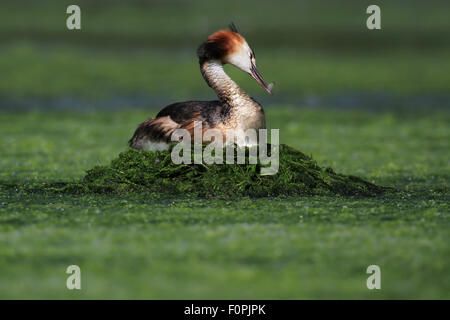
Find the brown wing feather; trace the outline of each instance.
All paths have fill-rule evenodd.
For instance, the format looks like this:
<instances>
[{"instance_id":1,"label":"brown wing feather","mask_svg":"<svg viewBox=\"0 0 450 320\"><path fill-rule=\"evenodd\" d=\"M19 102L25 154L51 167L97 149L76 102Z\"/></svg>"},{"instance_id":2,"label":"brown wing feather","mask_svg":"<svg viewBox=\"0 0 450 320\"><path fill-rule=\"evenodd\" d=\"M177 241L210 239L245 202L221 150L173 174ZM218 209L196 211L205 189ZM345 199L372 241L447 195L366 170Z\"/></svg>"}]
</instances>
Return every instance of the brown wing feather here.
<instances>
[{"instance_id":1,"label":"brown wing feather","mask_svg":"<svg viewBox=\"0 0 450 320\"><path fill-rule=\"evenodd\" d=\"M160 142L170 142L170 137L172 133L175 129L179 128L179 124L173 121L169 116L164 116L166 117L152 118L147 120L139 125L129 142L130 147L137 149L142 149L143 144L147 141Z\"/></svg>"},{"instance_id":2,"label":"brown wing feather","mask_svg":"<svg viewBox=\"0 0 450 320\"><path fill-rule=\"evenodd\" d=\"M194 138L194 132L196 127L200 122L201 124L201 129L202 139L204 134L207 130L212 129L212 128L209 124L209 122L204 119L200 112L194 112L191 118L181 123L179 127L183 129L184 129L188 130L191 136L191 140L195 139ZM215 129L219 129L218 125L217 127L216 125Z\"/></svg>"},{"instance_id":3,"label":"brown wing feather","mask_svg":"<svg viewBox=\"0 0 450 320\"><path fill-rule=\"evenodd\" d=\"M175 103L168 106L163 109L157 114L156 118L152 118L140 124L132 137L129 141L129 145L133 148L138 149L143 149L148 142L157 142L170 143L172 133L177 129L185 129L189 131L192 140L194 136L195 121L200 121L202 124L202 135L207 129L214 128L218 129L221 126L223 115L221 102L217 101L189 101L187 102Z\"/></svg>"},{"instance_id":4,"label":"brown wing feather","mask_svg":"<svg viewBox=\"0 0 450 320\"><path fill-rule=\"evenodd\" d=\"M202 116L200 112L194 112L188 120L178 123L174 121L168 116L149 119L139 125L129 143L130 147L137 149L143 149L144 144L149 141L154 142L161 142L170 143L172 133L177 129L184 129L189 132L192 140L193 140L196 125L200 122L202 126L202 137L206 130L211 129L211 128Z\"/></svg>"}]
</instances>

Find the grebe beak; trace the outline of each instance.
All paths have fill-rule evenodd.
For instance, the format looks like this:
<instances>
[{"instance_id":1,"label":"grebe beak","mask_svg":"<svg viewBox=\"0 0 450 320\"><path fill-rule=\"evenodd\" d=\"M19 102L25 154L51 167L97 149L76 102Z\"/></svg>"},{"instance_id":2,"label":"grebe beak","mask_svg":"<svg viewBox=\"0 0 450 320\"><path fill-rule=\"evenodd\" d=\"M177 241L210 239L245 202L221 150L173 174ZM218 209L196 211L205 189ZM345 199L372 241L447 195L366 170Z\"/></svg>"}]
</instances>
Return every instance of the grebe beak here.
<instances>
[{"instance_id":1,"label":"grebe beak","mask_svg":"<svg viewBox=\"0 0 450 320\"><path fill-rule=\"evenodd\" d=\"M272 83L268 85L267 85L262 77L259 72L256 66L252 63L251 66L251 70L250 74L266 91L270 94L272 94L271 88L272 90L273 85Z\"/></svg>"}]
</instances>

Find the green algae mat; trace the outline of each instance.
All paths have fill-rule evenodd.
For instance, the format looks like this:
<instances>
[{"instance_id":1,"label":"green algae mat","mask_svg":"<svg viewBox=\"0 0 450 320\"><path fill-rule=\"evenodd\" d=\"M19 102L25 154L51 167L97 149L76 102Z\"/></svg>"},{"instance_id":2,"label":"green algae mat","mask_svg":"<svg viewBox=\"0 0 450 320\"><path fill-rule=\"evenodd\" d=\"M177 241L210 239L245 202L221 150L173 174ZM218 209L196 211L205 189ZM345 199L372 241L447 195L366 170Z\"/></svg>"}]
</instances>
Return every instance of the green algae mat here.
<instances>
[{"instance_id":1,"label":"green algae mat","mask_svg":"<svg viewBox=\"0 0 450 320\"><path fill-rule=\"evenodd\" d=\"M132 133L133 126L148 115L148 110L47 112L39 111L1 113L0 125L0 297L7 299L103 299L107 298L146 299L355 299L367 298L394 299L449 299L450 235L449 181L448 153L450 140L448 127L449 113L433 114L425 112L422 116L364 113L354 111L291 109L281 106L267 111L271 127L285 127L281 142L313 156L320 167L331 167L338 173L353 174L377 185L393 187L401 191L373 196L342 196L329 191L327 195L263 197L187 197L188 192L181 195L133 191L123 178L133 170L143 174L154 154L126 149L125 139ZM101 190L80 193L48 192L50 185L61 188L71 185L106 185L100 181L108 171L120 174L109 185L116 189L118 180L127 192L121 193ZM79 265L82 273L82 290L66 290L66 268L73 264ZM366 268L373 263L381 267L382 290L368 290ZM275 181L282 178L292 183L295 179L283 172L294 166L287 163L281 146L279 173L272 177L253 174L255 179ZM310 157L296 155L294 160L309 167ZM210 170L233 170L233 165L218 165ZM207 168L190 168L193 173ZM111 161L122 170L114 169ZM324 168L319 174L328 175Z\"/></svg>"},{"instance_id":2,"label":"green algae mat","mask_svg":"<svg viewBox=\"0 0 450 320\"><path fill-rule=\"evenodd\" d=\"M194 164L194 154L190 155L192 160L190 164L174 164L171 157L172 146L169 151L139 151L132 149L123 152L108 165L97 166L87 172L86 176L79 182L65 186L62 191L76 193L109 193L146 192L173 195L183 195L205 197L231 197L242 196L261 197L299 195L327 195L372 196L386 192L391 189L378 186L353 175L345 175L337 173L330 167L324 168L320 167L314 159L287 145L283 144L279 146L278 170L275 174L267 175L261 175L261 169L264 165L259 160L254 164L249 164L249 148L245 150L245 164L237 164L237 147L233 147L234 160L232 164L208 164L202 163Z\"/></svg>"}]
</instances>

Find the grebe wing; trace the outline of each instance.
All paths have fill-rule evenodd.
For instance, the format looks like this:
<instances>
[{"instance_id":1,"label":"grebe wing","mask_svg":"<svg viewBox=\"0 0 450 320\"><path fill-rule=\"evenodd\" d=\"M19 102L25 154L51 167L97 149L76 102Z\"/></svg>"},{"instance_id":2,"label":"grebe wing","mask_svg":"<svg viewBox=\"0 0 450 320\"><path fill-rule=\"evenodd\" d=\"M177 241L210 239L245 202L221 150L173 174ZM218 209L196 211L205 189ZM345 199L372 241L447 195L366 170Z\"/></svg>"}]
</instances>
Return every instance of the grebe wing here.
<instances>
[{"instance_id":1,"label":"grebe wing","mask_svg":"<svg viewBox=\"0 0 450 320\"><path fill-rule=\"evenodd\" d=\"M169 105L164 108L157 114L156 118L164 117L169 116L171 120L180 124L186 121L201 117L206 120L207 119L215 118L216 115L220 110L222 106L221 102L217 100L213 101L192 101L180 102Z\"/></svg>"},{"instance_id":2,"label":"grebe wing","mask_svg":"<svg viewBox=\"0 0 450 320\"><path fill-rule=\"evenodd\" d=\"M196 121L202 122L202 127L203 131L208 129L215 123L220 120L222 106L220 101L190 101L175 103L167 106L160 111L155 118L151 118L140 124L132 137L129 141L129 145L133 148L142 150L161 150L167 148L166 143L171 142L171 135L175 130L180 128L188 130L192 136Z\"/></svg>"}]
</instances>

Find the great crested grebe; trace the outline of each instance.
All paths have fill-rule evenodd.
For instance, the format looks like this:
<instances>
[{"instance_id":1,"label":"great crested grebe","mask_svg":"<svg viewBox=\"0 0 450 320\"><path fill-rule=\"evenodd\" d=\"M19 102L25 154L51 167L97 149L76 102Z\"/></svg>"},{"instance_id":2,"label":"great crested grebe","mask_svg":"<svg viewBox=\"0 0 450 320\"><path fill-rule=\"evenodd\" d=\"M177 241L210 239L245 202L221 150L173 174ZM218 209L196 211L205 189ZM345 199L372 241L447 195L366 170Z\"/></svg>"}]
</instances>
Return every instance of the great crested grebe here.
<instances>
[{"instance_id":1,"label":"great crested grebe","mask_svg":"<svg viewBox=\"0 0 450 320\"><path fill-rule=\"evenodd\" d=\"M211 35L197 50L201 72L206 82L215 92L219 100L211 101L194 101L180 102L169 105L162 109L155 118L151 118L140 124L129 142L130 147L140 150L164 150L168 149L172 133L177 129L187 129L193 139L194 126L201 122L202 133L209 129L219 130L223 137L231 134L236 136L249 129L265 129L265 116L262 106L242 90L224 71L223 65L229 63L249 74L269 93L273 84L267 85L257 70L254 53L244 38L238 31L234 24L230 24L230 30L221 30Z\"/></svg>"}]
</instances>

